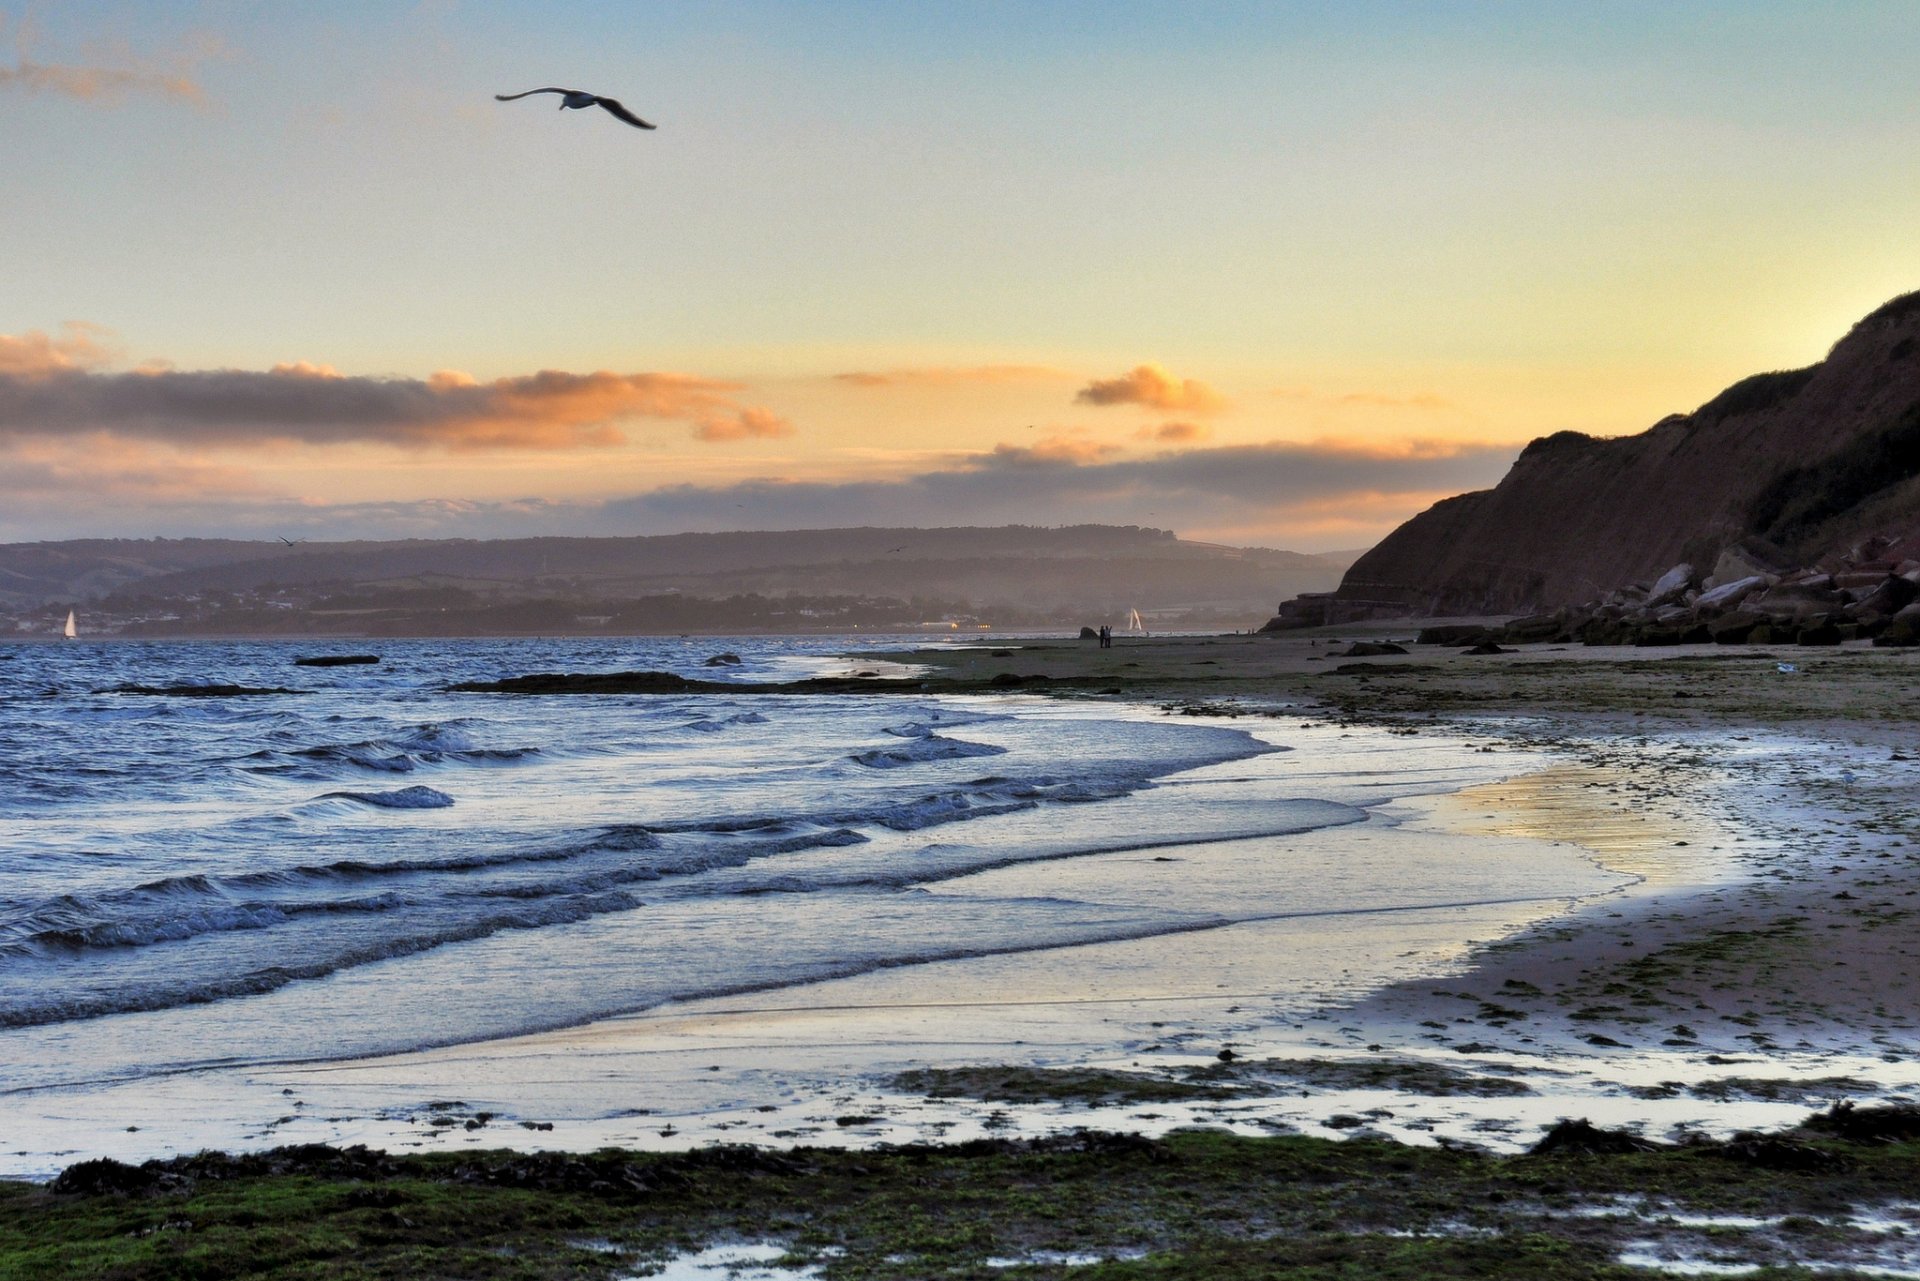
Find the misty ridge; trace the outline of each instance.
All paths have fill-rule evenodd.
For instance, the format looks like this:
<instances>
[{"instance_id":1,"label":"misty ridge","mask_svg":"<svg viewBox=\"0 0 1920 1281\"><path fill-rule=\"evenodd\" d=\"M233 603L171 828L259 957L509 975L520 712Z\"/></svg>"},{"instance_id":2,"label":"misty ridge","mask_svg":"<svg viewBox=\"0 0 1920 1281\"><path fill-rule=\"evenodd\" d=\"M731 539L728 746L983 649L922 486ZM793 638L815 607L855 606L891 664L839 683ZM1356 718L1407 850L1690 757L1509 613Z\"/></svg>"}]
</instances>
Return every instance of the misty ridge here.
<instances>
[{"instance_id":1,"label":"misty ridge","mask_svg":"<svg viewBox=\"0 0 1920 1281\"><path fill-rule=\"evenodd\" d=\"M1133 609L1156 627L1258 627L1289 594L1330 590L1357 553L1316 554L1205 543L1138 526L1077 525L1068 527L886 528L710 533L636 537L305 542L185 539L95 540L0 545L0 627L16 635L46 635L70 608L82 612L87 633L138 636L215 634L480 635L875 630L933 625L1053 628L1123 621Z\"/></svg>"}]
</instances>

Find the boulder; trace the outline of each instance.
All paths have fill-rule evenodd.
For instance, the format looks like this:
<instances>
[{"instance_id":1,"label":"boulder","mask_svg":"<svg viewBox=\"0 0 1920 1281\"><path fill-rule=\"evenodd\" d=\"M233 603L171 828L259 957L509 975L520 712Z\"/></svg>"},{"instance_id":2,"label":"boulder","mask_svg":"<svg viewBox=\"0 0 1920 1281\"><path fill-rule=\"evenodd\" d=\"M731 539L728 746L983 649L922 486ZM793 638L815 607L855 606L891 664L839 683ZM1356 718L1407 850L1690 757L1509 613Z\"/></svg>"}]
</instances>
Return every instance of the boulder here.
<instances>
[{"instance_id":1,"label":"boulder","mask_svg":"<svg viewBox=\"0 0 1920 1281\"><path fill-rule=\"evenodd\" d=\"M1792 584L1783 582L1761 593L1748 596L1742 603L1743 608L1779 619L1800 619L1818 613L1825 613L1844 603L1843 598L1830 588L1813 583Z\"/></svg>"},{"instance_id":2,"label":"boulder","mask_svg":"<svg viewBox=\"0 0 1920 1281\"><path fill-rule=\"evenodd\" d=\"M1722 615L1706 624L1712 641L1721 644L1738 644L1747 642L1755 629L1767 621L1764 616L1751 611L1737 610Z\"/></svg>"},{"instance_id":3,"label":"boulder","mask_svg":"<svg viewBox=\"0 0 1920 1281\"><path fill-rule=\"evenodd\" d=\"M1872 639L1875 647L1912 647L1920 643L1920 626L1910 620L1894 619Z\"/></svg>"},{"instance_id":4,"label":"boulder","mask_svg":"<svg viewBox=\"0 0 1920 1281\"><path fill-rule=\"evenodd\" d=\"M1877 569L1867 569L1847 571L1833 575L1835 587L1855 599L1859 599L1879 586L1888 577L1887 566Z\"/></svg>"},{"instance_id":5,"label":"boulder","mask_svg":"<svg viewBox=\"0 0 1920 1281\"><path fill-rule=\"evenodd\" d=\"M1482 625L1461 624L1432 626L1421 629L1416 638L1416 643L1455 646L1481 644L1491 639L1494 630Z\"/></svg>"},{"instance_id":6,"label":"boulder","mask_svg":"<svg viewBox=\"0 0 1920 1281\"><path fill-rule=\"evenodd\" d=\"M1634 625L1621 618L1600 617L1592 620L1580 631L1579 638L1583 644L1591 646L1600 645L1619 645L1631 643Z\"/></svg>"},{"instance_id":7,"label":"boulder","mask_svg":"<svg viewBox=\"0 0 1920 1281\"><path fill-rule=\"evenodd\" d=\"M1703 613L1716 613L1736 609L1747 596L1766 587L1769 580L1764 575L1751 575L1726 582L1701 594L1694 604L1696 611Z\"/></svg>"},{"instance_id":8,"label":"boulder","mask_svg":"<svg viewBox=\"0 0 1920 1281\"><path fill-rule=\"evenodd\" d=\"M1559 640L1568 633L1564 621L1557 614L1539 614L1516 619L1507 624L1501 638L1509 643L1523 643Z\"/></svg>"},{"instance_id":9,"label":"boulder","mask_svg":"<svg viewBox=\"0 0 1920 1281\"><path fill-rule=\"evenodd\" d=\"M1651 608L1678 601L1695 582L1694 567L1689 563L1681 563L1672 568L1655 581L1649 592L1647 603Z\"/></svg>"},{"instance_id":10,"label":"boulder","mask_svg":"<svg viewBox=\"0 0 1920 1281\"><path fill-rule=\"evenodd\" d=\"M1462 651L1464 655L1488 655L1509 654L1517 651L1504 648L1490 640L1475 645Z\"/></svg>"},{"instance_id":11,"label":"boulder","mask_svg":"<svg viewBox=\"0 0 1920 1281\"><path fill-rule=\"evenodd\" d=\"M1716 586L1749 577L1776 578L1790 564L1778 549L1758 539L1744 539L1722 550L1716 561L1709 581Z\"/></svg>"},{"instance_id":12,"label":"boulder","mask_svg":"<svg viewBox=\"0 0 1920 1281\"><path fill-rule=\"evenodd\" d=\"M1083 626L1079 631L1079 639L1086 640L1090 639L1095 640L1099 640L1099 633L1095 628L1088 626Z\"/></svg>"},{"instance_id":13,"label":"boulder","mask_svg":"<svg viewBox=\"0 0 1920 1281\"><path fill-rule=\"evenodd\" d=\"M1901 577L1889 575L1883 578L1868 591L1856 599L1854 611L1857 615L1866 611L1889 616L1894 615L1920 597L1920 586Z\"/></svg>"},{"instance_id":14,"label":"boulder","mask_svg":"<svg viewBox=\"0 0 1920 1281\"><path fill-rule=\"evenodd\" d=\"M1815 646L1838 645L1844 639L1841 630L1830 618L1823 617L1801 628L1796 637L1796 644L1803 646Z\"/></svg>"},{"instance_id":15,"label":"boulder","mask_svg":"<svg viewBox=\"0 0 1920 1281\"><path fill-rule=\"evenodd\" d=\"M1389 642L1363 642L1354 642L1351 647L1337 656L1342 657L1367 657L1397 655L1404 655L1410 652L1400 645Z\"/></svg>"}]
</instances>

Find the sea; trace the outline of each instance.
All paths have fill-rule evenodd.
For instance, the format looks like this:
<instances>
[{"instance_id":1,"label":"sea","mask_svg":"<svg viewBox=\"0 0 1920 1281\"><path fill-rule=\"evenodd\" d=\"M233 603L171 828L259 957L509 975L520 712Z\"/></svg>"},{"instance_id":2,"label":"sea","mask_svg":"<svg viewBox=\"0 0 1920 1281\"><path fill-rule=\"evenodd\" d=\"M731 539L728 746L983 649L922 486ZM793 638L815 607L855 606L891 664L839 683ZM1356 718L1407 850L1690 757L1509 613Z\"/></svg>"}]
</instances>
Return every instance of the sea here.
<instances>
[{"instance_id":1,"label":"sea","mask_svg":"<svg viewBox=\"0 0 1920 1281\"><path fill-rule=\"evenodd\" d=\"M1411 738L1311 721L1277 706L1261 716L1223 719L1116 701L912 693L914 666L879 658L924 638L777 637L142 643L86 640L0 646L0 1102L251 1065L347 1060L494 1040L721 996L786 993L853 976L982 957L1046 958L1120 942L1195 954L1185 942L1252 922L1327 921L1506 903L1565 905L1620 881L1584 858L1435 857L1429 844L1302 845L1311 835L1366 824L1389 829L1396 804L1509 776L1519 765L1456 734ZM535 673L658 670L743 683L739 694L528 697L449 691L455 683ZM898 694L787 696L753 692L746 683L862 671L900 680ZM1119 855L1180 865L1152 886L1104 872ZM230 684L292 692L211 697L115 690ZM378 664L299 667L296 657L377 650Z\"/></svg>"}]
</instances>

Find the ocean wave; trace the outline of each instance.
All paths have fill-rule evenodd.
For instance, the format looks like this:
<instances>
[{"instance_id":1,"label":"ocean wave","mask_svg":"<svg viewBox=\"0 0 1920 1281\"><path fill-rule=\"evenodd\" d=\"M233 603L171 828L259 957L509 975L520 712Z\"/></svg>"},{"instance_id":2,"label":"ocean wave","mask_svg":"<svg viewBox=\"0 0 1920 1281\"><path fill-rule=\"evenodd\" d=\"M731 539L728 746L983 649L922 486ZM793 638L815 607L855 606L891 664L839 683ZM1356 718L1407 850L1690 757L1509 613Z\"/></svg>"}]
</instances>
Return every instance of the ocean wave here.
<instances>
[{"instance_id":1,"label":"ocean wave","mask_svg":"<svg viewBox=\"0 0 1920 1281\"><path fill-rule=\"evenodd\" d=\"M891 769L920 763L1006 754L1008 749L1001 746L943 737L930 732L921 736L914 736L905 746L870 750L854 754L849 758L862 766L877 769Z\"/></svg>"},{"instance_id":2,"label":"ocean wave","mask_svg":"<svg viewBox=\"0 0 1920 1281\"><path fill-rule=\"evenodd\" d=\"M381 808L400 809L425 809L450 807L455 803L452 797L436 789L421 784L389 792L366 792L338 791L326 793L317 799L340 799Z\"/></svg>"},{"instance_id":3,"label":"ocean wave","mask_svg":"<svg viewBox=\"0 0 1920 1281\"><path fill-rule=\"evenodd\" d=\"M98 949L135 948L185 940L209 934L273 928L303 916L388 912L407 904L402 896L390 893L352 900L313 902L259 902L225 903L155 916L97 920L90 924L52 923L33 930L34 922L17 923L13 929L29 931L0 945L0 955L30 956Z\"/></svg>"},{"instance_id":4,"label":"ocean wave","mask_svg":"<svg viewBox=\"0 0 1920 1281\"><path fill-rule=\"evenodd\" d=\"M90 993L62 999L8 1001L0 1005L0 1028L17 1028L203 1003L266 993L298 981L323 978L348 969L489 936L506 930L537 929L582 921L598 915L642 907L642 901L621 891L500 912L409 936L391 937L372 944L344 949L335 954L296 963L268 965L240 975L195 978L173 983L151 983L108 995Z\"/></svg>"}]
</instances>

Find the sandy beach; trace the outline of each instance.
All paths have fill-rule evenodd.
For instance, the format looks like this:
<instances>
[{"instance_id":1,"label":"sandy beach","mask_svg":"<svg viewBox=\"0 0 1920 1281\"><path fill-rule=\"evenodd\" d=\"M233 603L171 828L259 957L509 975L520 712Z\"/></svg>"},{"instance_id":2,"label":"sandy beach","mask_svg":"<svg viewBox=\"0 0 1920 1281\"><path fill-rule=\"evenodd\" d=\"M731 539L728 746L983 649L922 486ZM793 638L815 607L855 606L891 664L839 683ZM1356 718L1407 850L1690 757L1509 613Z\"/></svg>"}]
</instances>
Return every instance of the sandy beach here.
<instances>
[{"instance_id":1,"label":"sandy beach","mask_svg":"<svg viewBox=\"0 0 1920 1281\"><path fill-rule=\"evenodd\" d=\"M68 1152L137 1154L278 1140L398 1147L696 1147L717 1141L869 1145L1094 1125L1157 1132L1200 1119L1266 1132L1373 1115L1369 1128L1399 1139L1525 1148L1558 1116L1586 1116L1663 1135L1681 1126L1721 1133L1784 1120L1809 1099L1904 1097L1920 1078L1905 1049L1920 1013L1912 931L1920 837L1908 800L1920 771L1908 752L1919 665L1909 653L1860 649L1780 657L1719 649L1532 649L1489 659L1426 646L1405 657L1342 658L1348 643L1393 633L1120 641L1112 650L1064 640L901 653L925 668L924 687L991 688L1009 673L1057 698L1149 701L1172 713L1263 727L1284 744L1388 734L1407 768L1442 738L1512 759L1504 782L1397 803L1358 827L1318 831L1299 841L1332 865L1353 863L1370 840L1430 846L1435 861L1472 846L1489 858L1582 857L1613 881L1575 907L1534 897L1399 913L1388 930L1356 930L1351 919L1290 916L1180 937L907 966L766 995L687 1003L539 1035L371 1060L180 1077L168 1085L101 1089ZM1239 1098L1144 1116L1124 1101L930 1099L898 1085L911 1068L1097 1069L1175 1077L1212 1065L1227 1050ZM1176 847L1088 861L1091 883L1167 873L1230 851ZM1397 1060L1447 1070L1441 1093L1356 1082L1420 1078L1383 1070ZM1527 1094L1463 1102L1458 1072L1523 1081ZM1331 1064L1357 1064L1342 1087L1327 1088ZM468 1130L474 1111L504 1119Z\"/></svg>"},{"instance_id":2,"label":"sandy beach","mask_svg":"<svg viewBox=\"0 0 1920 1281\"><path fill-rule=\"evenodd\" d=\"M1663 1144L1789 1129L1831 1103L1910 1105L1920 1091L1920 976L1913 927L1920 906L1916 654L1851 648L1819 651L1532 649L1488 658L1411 644L1408 656L1345 657L1352 641L1396 635L1380 627L1320 636L1121 639L1112 651L1064 640L896 654L926 692L1016 689L1035 696L1151 704L1163 715L1221 720L1299 747L1364 737L1412 763L1438 745L1503 757L1500 781L1394 801L1359 824L1302 835L1300 848L1331 865L1365 859L1369 841L1523 866L1577 860L1595 879L1577 902L1527 895L1396 911L1377 923L1292 913L1183 936L892 968L767 995L689 1002L548 1033L369 1060L203 1072L79 1095L47 1162L302 1143L362 1144L393 1153L634 1151L695 1154L718 1143L813 1151L1063 1137L1094 1129L1160 1139L1199 1126L1233 1135L1381 1139L1452 1152L1520 1153L1570 1117ZM1172 844L1090 860L1084 875L1144 895L1234 852ZM1920 1252L1887 1245L1874 1266L1920 1268ZM1857 1243L1835 1245L1828 1262L1869 1259ZM1761 1242L1753 1259L1787 1257Z\"/></svg>"}]
</instances>

